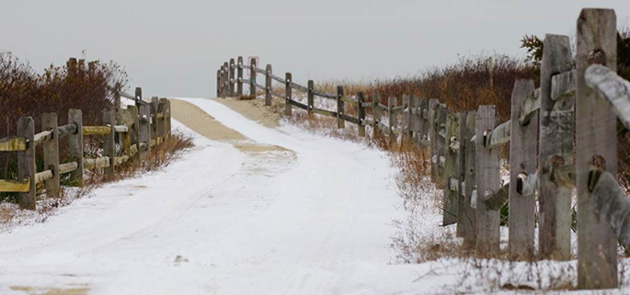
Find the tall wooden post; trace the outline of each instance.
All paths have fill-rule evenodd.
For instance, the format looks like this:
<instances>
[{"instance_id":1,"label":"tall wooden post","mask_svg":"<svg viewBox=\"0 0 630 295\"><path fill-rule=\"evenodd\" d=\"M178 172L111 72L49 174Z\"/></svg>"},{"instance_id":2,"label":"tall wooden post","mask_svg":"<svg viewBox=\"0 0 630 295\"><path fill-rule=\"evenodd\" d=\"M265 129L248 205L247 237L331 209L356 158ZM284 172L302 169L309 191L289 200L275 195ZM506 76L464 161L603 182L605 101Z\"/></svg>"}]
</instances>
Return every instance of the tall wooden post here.
<instances>
[{"instance_id":1,"label":"tall wooden post","mask_svg":"<svg viewBox=\"0 0 630 295\"><path fill-rule=\"evenodd\" d=\"M457 114L450 114L447 116L446 127L446 142L443 153L445 158L444 171L444 180L443 199L442 203L443 209L443 226L444 226L456 223L458 219L458 206L457 202L459 193L459 176L457 172L459 158L458 157L459 151L454 149L459 144L459 119Z\"/></svg>"},{"instance_id":2,"label":"tall wooden post","mask_svg":"<svg viewBox=\"0 0 630 295\"><path fill-rule=\"evenodd\" d=\"M135 90L135 105L138 106L139 106L141 101L142 101L142 88L140 87L136 87Z\"/></svg>"},{"instance_id":3,"label":"tall wooden post","mask_svg":"<svg viewBox=\"0 0 630 295\"><path fill-rule=\"evenodd\" d=\"M243 58L244 57L240 56L237 59L237 81L236 95L240 98L243 94Z\"/></svg>"},{"instance_id":4,"label":"tall wooden post","mask_svg":"<svg viewBox=\"0 0 630 295\"><path fill-rule=\"evenodd\" d=\"M292 79L292 74L290 73L286 73L285 76L285 108L284 115L287 116L291 116L292 114L292 108L291 104L292 96L292 89L291 85Z\"/></svg>"},{"instance_id":5,"label":"tall wooden post","mask_svg":"<svg viewBox=\"0 0 630 295\"><path fill-rule=\"evenodd\" d=\"M476 210L472 205L472 193L476 188L476 142L470 142L476 132L476 111L470 111L465 114L462 114L460 118L461 125L460 132L460 162L463 167L460 171L460 187L461 196L458 198L463 201L458 204L458 225L461 225L461 234L463 238L463 245L465 249L473 249L476 243Z\"/></svg>"},{"instance_id":6,"label":"tall wooden post","mask_svg":"<svg viewBox=\"0 0 630 295\"><path fill-rule=\"evenodd\" d=\"M382 111L379 105L380 101L380 95L378 91L375 91L372 96L372 106L373 126L373 136L375 137L379 135L380 133L380 129L379 124L381 120L382 115Z\"/></svg>"},{"instance_id":7,"label":"tall wooden post","mask_svg":"<svg viewBox=\"0 0 630 295\"><path fill-rule=\"evenodd\" d=\"M313 94L314 88L314 81L312 80L308 80L308 85L307 83L308 88L307 99L308 109L307 111L310 119L311 117L312 119L314 107L314 92Z\"/></svg>"},{"instance_id":8,"label":"tall wooden post","mask_svg":"<svg viewBox=\"0 0 630 295\"><path fill-rule=\"evenodd\" d=\"M222 90L221 83L221 69L218 69L217 72L217 76L216 81L217 79L216 88L216 95L217 97L221 97L221 88Z\"/></svg>"},{"instance_id":9,"label":"tall wooden post","mask_svg":"<svg viewBox=\"0 0 630 295\"><path fill-rule=\"evenodd\" d=\"M438 99L429 99L428 117L429 115L427 130L428 142L430 149L431 175L431 180L433 183L437 183L438 167L437 149L435 145L437 141L436 132L437 116L439 105Z\"/></svg>"},{"instance_id":10,"label":"tall wooden post","mask_svg":"<svg viewBox=\"0 0 630 295\"><path fill-rule=\"evenodd\" d=\"M418 107L419 123L419 130L418 139L419 143L423 146L428 146L429 142L429 132L431 125L430 120L429 122L430 117L429 112L430 108L429 104L429 100L422 98L424 99L420 99Z\"/></svg>"},{"instance_id":11,"label":"tall wooden post","mask_svg":"<svg viewBox=\"0 0 630 295\"><path fill-rule=\"evenodd\" d=\"M410 129L411 139L413 143L417 146L418 142L418 137L420 130L420 123L421 125L420 118L419 109L420 103L420 99L413 95L412 95L410 99Z\"/></svg>"},{"instance_id":12,"label":"tall wooden post","mask_svg":"<svg viewBox=\"0 0 630 295\"><path fill-rule=\"evenodd\" d=\"M56 113L44 113L42 120L42 129L53 132L52 133L51 139L42 143L44 159L44 170L50 169L53 173L53 177L50 179L45 181L45 185L47 197L54 198L59 197L60 178L59 171L59 146L58 122Z\"/></svg>"},{"instance_id":13,"label":"tall wooden post","mask_svg":"<svg viewBox=\"0 0 630 295\"><path fill-rule=\"evenodd\" d=\"M68 145L70 157L70 161L76 161L78 165L76 170L72 171L70 174L70 182L72 185L81 187L84 185L83 178L83 136L82 129L83 125L82 120L82 111L78 109L70 109L68 113L68 123L75 125L76 129L75 134L68 134Z\"/></svg>"},{"instance_id":14,"label":"tall wooden post","mask_svg":"<svg viewBox=\"0 0 630 295\"><path fill-rule=\"evenodd\" d=\"M30 187L29 192L23 192L19 193L19 197L20 209L36 210L36 201L35 156L34 131L34 120L30 117L21 117L18 121L17 132L17 136L25 138L27 141L27 146L26 150L20 151L17 152L18 162L18 176L19 180L24 180L28 179L30 182Z\"/></svg>"},{"instance_id":15,"label":"tall wooden post","mask_svg":"<svg viewBox=\"0 0 630 295\"><path fill-rule=\"evenodd\" d=\"M434 144L435 152L432 157L432 161L435 167L434 174L435 172L435 182L436 186L440 189L445 188L444 169L444 151L447 139L445 135L446 133L445 126L446 128L446 120L448 115L450 111L446 105L442 104L438 104L436 107L436 111L433 134L434 134Z\"/></svg>"},{"instance_id":16,"label":"tall wooden post","mask_svg":"<svg viewBox=\"0 0 630 295\"><path fill-rule=\"evenodd\" d=\"M616 116L607 100L598 92L588 87L584 79L585 69L592 64L602 64L616 72L617 65L616 38L616 16L614 10L604 9L583 9L577 21L577 98L576 111L577 133L576 137L577 149L577 169L576 182L578 198L578 289L618 288L617 258L617 239L606 220L597 216L588 183L592 169L598 169L610 172L613 176L617 174L617 151Z\"/></svg>"},{"instance_id":17,"label":"tall wooden post","mask_svg":"<svg viewBox=\"0 0 630 295\"><path fill-rule=\"evenodd\" d=\"M357 96L358 114L358 119L359 123L358 128L358 135L361 137L365 137L365 130L366 132L365 125L365 108L363 104L364 104L364 94L363 92L359 92Z\"/></svg>"},{"instance_id":18,"label":"tall wooden post","mask_svg":"<svg viewBox=\"0 0 630 295\"><path fill-rule=\"evenodd\" d=\"M113 111L109 109L103 109L103 125L105 126L109 125L110 129L110 134L105 136L103 143L103 152L105 156L109 157L109 167L104 167L105 179L108 181L112 181L115 177L115 120Z\"/></svg>"},{"instance_id":19,"label":"tall wooden post","mask_svg":"<svg viewBox=\"0 0 630 295\"><path fill-rule=\"evenodd\" d=\"M228 62L224 62L223 66L224 70L223 75L223 97L227 97L230 96L229 79L231 78L229 77L230 71L229 64Z\"/></svg>"},{"instance_id":20,"label":"tall wooden post","mask_svg":"<svg viewBox=\"0 0 630 295\"><path fill-rule=\"evenodd\" d=\"M257 69L256 59L251 58L253 59L250 59L250 85L250 98L256 98L256 77L257 75L255 70Z\"/></svg>"},{"instance_id":21,"label":"tall wooden post","mask_svg":"<svg viewBox=\"0 0 630 295\"><path fill-rule=\"evenodd\" d=\"M139 135L140 129L139 116L139 112L136 106L129 105L127 108L130 117L131 123L129 130L129 134L131 145L135 147L137 152L132 158L133 161L138 161L140 152L140 144Z\"/></svg>"},{"instance_id":22,"label":"tall wooden post","mask_svg":"<svg viewBox=\"0 0 630 295\"><path fill-rule=\"evenodd\" d=\"M267 64L266 69L266 73L265 77L266 79L265 88L265 105L269 107L272 103L272 92L271 94L272 88L272 76L271 78L272 72L272 66L271 64Z\"/></svg>"},{"instance_id":23,"label":"tall wooden post","mask_svg":"<svg viewBox=\"0 0 630 295\"><path fill-rule=\"evenodd\" d=\"M478 108L476 123L476 188L477 192L476 213L476 245L475 249L480 256L491 257L499 253L500 237L499 233L500 227L500 215L499 210L492 210L488 208L485 202L485 197L491 195L500 188L500 181L499 148L494 148L490 149L485 147L485 137L489 131L496 127L497 119L497 113L494 105L483 105Z\"/></svg>"},{"instance_id":24,"label":"tall wooden post","mask_svg":"<svg viewBox=\"0 0 630 295\"><path fill-rule=\"evenodd\" d=\"M569 37L548 34L545 38L541 68L541 103L539 119L539 198L540 202L539 253L541 257L563 260L570 259L571 195L571 188L558 187L551 180L551 170L553 165L573 164L573 119L572 102L568 109L554 110L555 101L551 99L552 75L571 70L572 62Z\"/></svg>"},{"instance_id":25,"label":"tall wooden post","mask_svg":"<svg viewBox=\"0 0 630 295\"><path fill-rule=\"evenodd\" d=\"M113 105L114 103L114 110L116 113L117 114L121 107L121 98L120 91L122 87L120 83L116 82L113 91L113 96L114 100Z\"/></svg>"},{"instance_id":26,"label":"tall wooden post","mask_svg":"<svg viewBox=\"0 0 630 295\"><path fill-rule=\"evenodd\" d=\"M344 94L344 90L343 86L337 86L337 124L339 129L341 129L345 127L345 122L343 118L345 114L345 104L343 100Z\"/></svg>"},{"instance_id":27,"label":"tall wooden post","mask_svg":"<svg viewBox=\"0 0 630 295\"><path fill-rule=\"evenodd\" d=\"M150 145L152 136L151 133L151 105L146 104L142 104L139 108L139 133L138 137L139 145L139 160L143 161L148 158L149 158L151 149Z\"/></svg>"},{"instance_id":28,"label":"tall wooden post","mask_svg":"<svg viewBox=\"0 0 630 295\"><path fill-rule=\"evenodd\" d=\"M395 122L393 108L395 107L396 101L396 97L389 97L388 100L388 107L387 111L388 115L388 128L389 133L390 145L394 143L396 139L396 136L394 132L394 126Z\"/></svg>"},{"instance_id":29,"label":"tall wooden post","mask_svg":"<svg viewBox=\"0 0 630 295\"><path fill-rule=\"evenodd\" d=\"M517 80L514 87L511 100L510 162L509 213L509 255L512 260L531 260L534 256L535 205L535 194L524 194L518 188L519 178L528 177L533 177L536 171L538 124L538 114L534 115L526 125L520 125L519 120L522 105L529 94L533 92L535 88L533 80Z\"/></svg>"},{"instance_id":30,"label":"tall wooden post","mask_svg":"<svg viewBox=\"0 0 630 295\"><path fill-rule=\"evenodd\" d=\"M403 95L402 98L402 105L403 109L402 114L401 138L406 139L406 138L411 136L410 119L411 115L410 100L410 96L408 95Z\"/></svg>"},{"instance_id":31,"label":"tall wooden post","mask_svg":"<svg viewBox=\"0 0 630 295\"><path fill-rule=\"evenodd\" d=\"M162 98L160 99L159 100L158 109L158 113L161 114L161 118L158 122L158 131L159 137L161 137L163 142L167 134L167 113L168 101L166 98Z\"/></svg>"},{"instance_id":32,"label":"tall wooden post","mask_svg":"<svg viewBox=\"0 0 630 295\"><path fill-rule=\"evenodd\" d=\"M151 139L155 140L156 147L158 144L159 130L158 109L159 101L158 97L153 96L151 100L150 106L151 114Z\"/></svg>"},{"instance_id":33,"label":"tall wooden post","mask_svg":"<svg viewBox=\"0 0 630 295\"><path fill-rule=\"evenodd\" d=\"M232 97L236 96L235 95L235 84L234 86L235 80L235 62L234 58L232 58L230 59L229 68L229 81L228 79L229 85L229 95Z\"/></svg>"}]
</instances>

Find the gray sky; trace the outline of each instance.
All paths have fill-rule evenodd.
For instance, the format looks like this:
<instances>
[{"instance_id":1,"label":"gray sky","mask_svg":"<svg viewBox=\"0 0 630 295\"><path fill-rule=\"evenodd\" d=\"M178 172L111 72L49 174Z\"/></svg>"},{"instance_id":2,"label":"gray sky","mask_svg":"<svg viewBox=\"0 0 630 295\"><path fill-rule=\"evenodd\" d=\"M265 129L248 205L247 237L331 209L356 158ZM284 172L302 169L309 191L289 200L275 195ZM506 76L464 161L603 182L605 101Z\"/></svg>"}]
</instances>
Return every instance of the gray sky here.
<instances>
[{"instance_id":1,"label":"gray sky","mask_svg":"<svg viewBox=\"0 0 630 295\"><path fill-rule=\"evenodd\" d=\"M216 68L231 57L259 55L262 64L272 63L275 74L293 73L294 81L343 79L366 80L414 74L424 68L452 63L461 55L493 52L524 56L519 40L525 34L543 35L549 33L573 35L577 18L582 7L615 8L619 26L629 25L630 2L626 0L543 0L515 1L505 0L431 1L325 0L311 1L283 0L195 1L189 0L167 1L145 0L109 1L69 0L9 0L4 3L0 25L3 29L0 35L1 50L11 51L22 59L28 60L37 71L52 63L62 64L71 56L81 57L81 51L86 50L88 59L114 60L125 67L131 79L130 87L142 86L145 95L203 97L215 96Z\"/></svg>"}]
</instances>

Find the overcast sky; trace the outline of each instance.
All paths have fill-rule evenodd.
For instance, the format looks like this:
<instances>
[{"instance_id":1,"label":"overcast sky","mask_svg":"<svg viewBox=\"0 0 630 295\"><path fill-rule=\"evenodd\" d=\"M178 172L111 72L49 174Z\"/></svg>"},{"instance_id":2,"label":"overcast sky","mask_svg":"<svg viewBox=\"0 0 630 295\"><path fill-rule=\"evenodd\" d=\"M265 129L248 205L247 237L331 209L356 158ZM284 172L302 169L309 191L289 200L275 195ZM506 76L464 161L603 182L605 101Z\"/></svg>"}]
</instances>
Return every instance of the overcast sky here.
<instances>
[{"instance_id":1,"label":"overcast sky","mask_svg":"<svg viewBox=\"0 0 630 295\"><path fill-rule=\"evenodd\" d=\"M232 56L260 56L261 64L271 63L276 74L281 75L288 71L293 73L294 81L343 79L362 80L412 75L425 68L453 63L461 55L497 52L524 57L519 40L525 34L543 35L549 33L573 35L577 18L582 7L615 8L619 26L628 26L630 14L630 0L539 0L521 1L501 0L433 1L389 0L319 0L315 1L277 0L200 1L112 0L106 1L66 0L4 0L0 22L0 49L12 52L22 59L28 60L35 69L40 70L51 63L62 64L71 56L81 57L84 49L88 59L113 60L125 67L131 79L130 88L141 86L145 95L203 97L215 96L216 69Z\"/></svg>"}]
</instances>

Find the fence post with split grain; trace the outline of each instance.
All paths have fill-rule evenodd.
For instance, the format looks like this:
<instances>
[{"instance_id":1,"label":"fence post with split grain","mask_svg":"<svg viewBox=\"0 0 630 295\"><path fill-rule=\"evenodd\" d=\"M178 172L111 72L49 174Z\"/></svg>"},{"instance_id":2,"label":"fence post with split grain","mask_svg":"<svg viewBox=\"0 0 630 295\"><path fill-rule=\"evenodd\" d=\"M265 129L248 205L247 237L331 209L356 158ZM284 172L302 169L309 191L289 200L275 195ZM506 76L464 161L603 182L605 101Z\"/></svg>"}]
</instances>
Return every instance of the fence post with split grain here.
<instances>
[{"instance_id":1,"label":"fence post with split grain","mask_svg":"<svg viewBox=\"0 0 630 295\"><path fill-rule=\"evenodd\" d=\"M44 170L52 170L52 178L45 181L46 195L54 198L59 196L60 181L59 164L59 138L57 114L55 113L44 113L42 120L42 128L44 132L50 132L50 136L49 139L42 142L44 158Z\"/></svg>"},{"instance_id":2,"label":"fence post with split grain","mask_svg":"<svg viewBox=\"0 0 630 295\"><path fill-rule=\"evenodd\" d=\"M17 152L18 162L18 180L29 180L29 192L19 192L19 199L20 208L34 210L36 209L36 189L35 174L36 170L35 163L34 125L32 117L21 117L18 122L17 135L18 136L26 139L26 148Z\"/></svg>"},{"instance_id":3,"label":"fence post with split grain","mask_svg":"<svg viewBox=\"0 0 630 295\"><path fill-rule=\"evenodd\" d=\"M236 92L236 96L240 98L243 94L243 58L244 57L240 56L237 59L237 65Z\"/></svg>"}]
</instances>

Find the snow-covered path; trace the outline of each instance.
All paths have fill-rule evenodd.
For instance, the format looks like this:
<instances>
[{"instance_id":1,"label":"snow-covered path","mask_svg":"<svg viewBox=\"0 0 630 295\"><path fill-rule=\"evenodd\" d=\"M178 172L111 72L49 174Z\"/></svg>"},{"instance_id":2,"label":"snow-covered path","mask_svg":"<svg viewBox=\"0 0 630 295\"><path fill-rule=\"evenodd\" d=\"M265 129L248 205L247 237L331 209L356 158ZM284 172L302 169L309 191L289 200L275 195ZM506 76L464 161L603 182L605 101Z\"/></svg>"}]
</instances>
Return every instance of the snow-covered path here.
<instances>
[{"instance_id":1,"label":"snow-covered path","mask_svg":"<svg viewBox=\"0 0 630 295\"><path fill-rule=\"evenodd\" d=\"M373 273L372 269L386 269L393 255L389 247L394 229L390 222L402 214L396 207L398 200L392 179L395 172L384 154L363 145L309 134L290 125L273 130L245 118L223 105L210 100L187 99L224 124L260 144L280 146L290 151L242 152L229 143L211 141L200 136L196 137L197 146L178 161L162 171L108 185L96 190L93 197L76 201L42 224L22 227L0 235L0 294L23 294L18 288L87 288L89 294L383 294L385 285L373 280L383 271Z\"/></svg>"}]
</instances>

